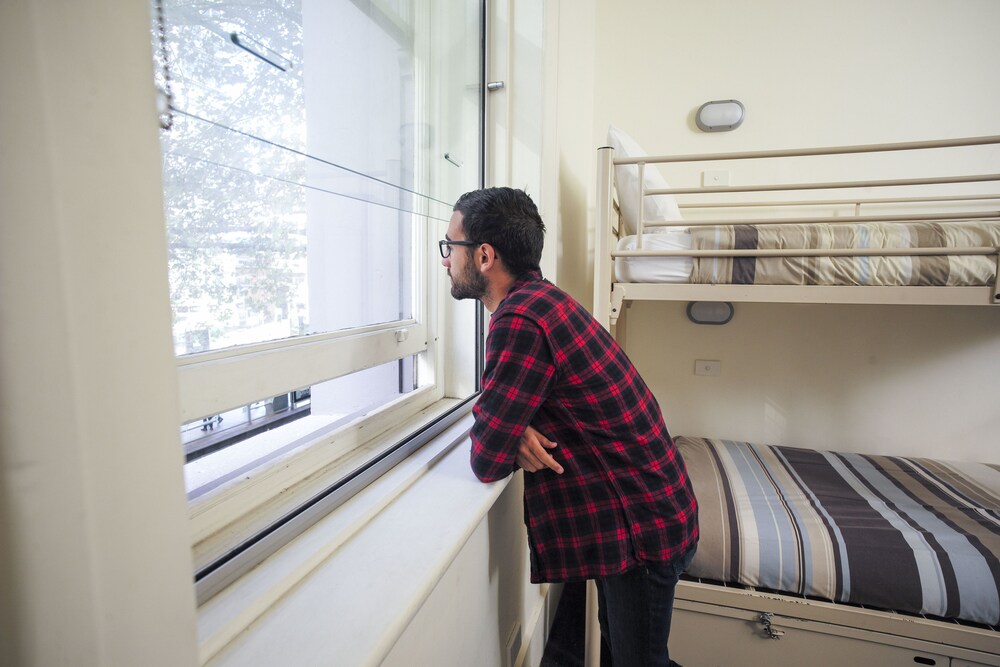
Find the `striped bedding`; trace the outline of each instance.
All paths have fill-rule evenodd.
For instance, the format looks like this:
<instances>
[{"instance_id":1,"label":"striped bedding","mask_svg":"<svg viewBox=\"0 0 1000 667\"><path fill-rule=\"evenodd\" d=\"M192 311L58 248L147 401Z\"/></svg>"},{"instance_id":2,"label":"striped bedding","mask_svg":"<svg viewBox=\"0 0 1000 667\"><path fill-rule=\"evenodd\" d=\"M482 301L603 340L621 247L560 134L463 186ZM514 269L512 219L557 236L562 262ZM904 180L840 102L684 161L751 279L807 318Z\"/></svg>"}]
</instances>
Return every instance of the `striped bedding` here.
<instances>
[{"instance_id":1,"label":"striped bedding","mask_svg":"<svg viewBox=\"0 0 1000 667\"><path fill-rule=\"evenodd\" d=\"M694 258L691 283L728 284L885 286L971 286L992 284L996 270L995 256L954 255L950 256L878 256L856 257ZM729 249L823 249L1000 247L1000 222L965 221L945 223L794 224L762 226L744 225L691 228L692 248L704 250Z\"/></svg>"},{"instance_id":2,"label":"striped bedding","mask_svg":"<svg viewBox=\"0 0 1000 667\"><path fill-rule=\"evenodd\" d=\"M992 285L996 274L996 257L986 255L828 257L620 257L615 260L615 278L618 282L765 285L920 286L971 286ZM960 221L947 223L887 223L747 225L693 227L685 231L668 230L643 234L643 250L797 249L832 249L1000 247L1000 221ZM636 236L626 236L619 241L617 250L636 250Z\"/></svg>"},{"instance_id":3,"label":"striped bedding","mask_svg":"<svg viewBox=\"0 0 1000 667\"><path fill-rule=\"evenodd\" d=\"M847 603L993 625L1000 625L1000 466L992 465L828 452L690 437L676 438L698 497L701 537L697 554L688 575Z\"/></svg>"}]
</instances>

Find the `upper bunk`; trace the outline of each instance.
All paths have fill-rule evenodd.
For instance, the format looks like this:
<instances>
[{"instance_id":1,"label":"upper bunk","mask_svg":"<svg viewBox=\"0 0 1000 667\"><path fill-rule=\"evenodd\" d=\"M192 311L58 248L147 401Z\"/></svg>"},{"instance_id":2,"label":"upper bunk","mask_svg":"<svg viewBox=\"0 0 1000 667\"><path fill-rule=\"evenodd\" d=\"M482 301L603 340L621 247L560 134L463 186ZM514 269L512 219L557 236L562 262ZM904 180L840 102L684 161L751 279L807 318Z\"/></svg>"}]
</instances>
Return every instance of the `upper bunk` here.
<instances>
[{"instance_id":1,"label":"upper bunk","mask_svg":"<svg viewBox=\"0 0 1000 667\"><path fill-rule=\"evenodd\" d=\"M915 142L685 155L649 155L623 132L611 127L608 146L598 149L597 220L595 247L595 316L607 326L615 324L626 302L636 300L941 305L998 305L1000 296L1000 135ZM671 169L670 178L681 186L670 187L656 165Z\"/></svg>"}]
</instances>

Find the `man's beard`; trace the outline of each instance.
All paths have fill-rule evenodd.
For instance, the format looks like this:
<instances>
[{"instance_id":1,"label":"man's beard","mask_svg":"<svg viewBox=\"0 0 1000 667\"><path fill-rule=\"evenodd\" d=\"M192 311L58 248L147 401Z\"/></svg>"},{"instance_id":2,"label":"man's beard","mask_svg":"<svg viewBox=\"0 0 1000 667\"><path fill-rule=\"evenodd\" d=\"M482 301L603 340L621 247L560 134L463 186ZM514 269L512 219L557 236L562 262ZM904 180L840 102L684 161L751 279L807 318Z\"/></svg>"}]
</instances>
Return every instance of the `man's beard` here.
<instances>
[{"instance_id":1,"label":"man's beard","mask_svg":"<svg viewBox=\"0 0 1000 667\"><path fill-rule=\"evenodd\" d=\"M457 277L453 274L451 275L452 279L451 294L456 300L467 299L479 299L486 294L488 284L486 279L482 274L475 270L474 264L470 261L466 265L461 275Z\"/></svg>"}]
</instances>

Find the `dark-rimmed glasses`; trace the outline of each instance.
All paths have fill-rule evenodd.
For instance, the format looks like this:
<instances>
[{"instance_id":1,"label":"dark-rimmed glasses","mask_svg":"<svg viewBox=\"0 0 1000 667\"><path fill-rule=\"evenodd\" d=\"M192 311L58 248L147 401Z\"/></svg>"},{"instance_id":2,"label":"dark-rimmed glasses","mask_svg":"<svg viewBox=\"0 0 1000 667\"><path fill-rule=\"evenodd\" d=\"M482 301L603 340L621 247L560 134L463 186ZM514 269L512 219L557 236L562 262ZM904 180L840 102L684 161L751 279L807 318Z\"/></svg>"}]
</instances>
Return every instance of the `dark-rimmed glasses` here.
<instances>
[{"instance_id":1,"label":"dark-rimmed glasses","mask_svg":"<svg viewBox=\"0 0 1000 667\"><path fill-rule=\"evenodd\" d=\"M474 246L481 245L477 242L471 241L463 241L441 240L439 242L439 250L442 258L448 258L452 251L452 246Z\"/></svg>"}]
</instances>

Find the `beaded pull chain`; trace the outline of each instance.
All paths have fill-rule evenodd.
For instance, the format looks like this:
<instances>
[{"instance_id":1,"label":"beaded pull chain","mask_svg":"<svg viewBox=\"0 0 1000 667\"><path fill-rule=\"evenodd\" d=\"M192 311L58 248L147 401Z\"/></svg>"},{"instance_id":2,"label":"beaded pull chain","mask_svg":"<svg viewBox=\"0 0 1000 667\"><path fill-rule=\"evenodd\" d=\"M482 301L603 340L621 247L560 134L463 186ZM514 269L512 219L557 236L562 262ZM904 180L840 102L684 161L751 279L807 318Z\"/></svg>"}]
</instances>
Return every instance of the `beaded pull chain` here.
<instances>
[{"instance_id":1,"label":"beaded pull chain","mask_svg":"<svg viewBox=\"0 0 1000 667\"><path fill-rule=\"evenodd\" d=\"M174 121L174 101L172 87L172 82L169 64L169 52L167 46L166 28L163 7L163 0L155 0L154 7L156 18L156 27L157 31L156 38L158 42L160 66L163 80L162 85L157 85L157 106L160 129L167 130L172 128Z\"/></svg>"}]
</instances>

